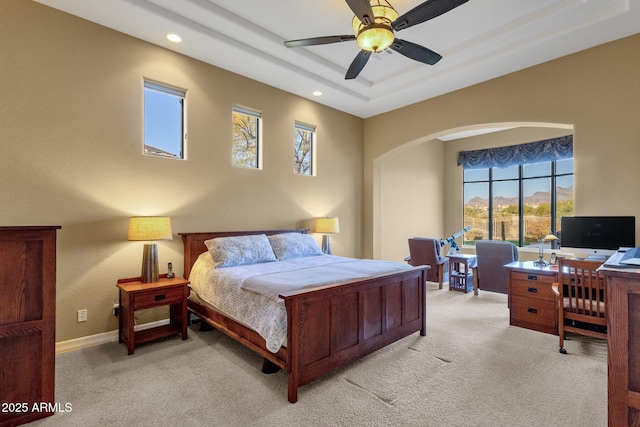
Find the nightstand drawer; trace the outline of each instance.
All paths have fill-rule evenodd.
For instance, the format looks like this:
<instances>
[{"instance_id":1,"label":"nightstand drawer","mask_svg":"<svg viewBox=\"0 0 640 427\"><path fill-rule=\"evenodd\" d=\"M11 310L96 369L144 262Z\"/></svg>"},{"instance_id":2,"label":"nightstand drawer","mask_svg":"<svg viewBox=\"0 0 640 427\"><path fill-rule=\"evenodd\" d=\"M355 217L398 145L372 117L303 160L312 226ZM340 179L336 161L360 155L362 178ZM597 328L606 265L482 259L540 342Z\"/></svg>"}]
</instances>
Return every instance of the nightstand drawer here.
<instances>
[{"instance_id":1,"label":"nightstand drawer","mask_svg":"<svg viewBox=\"0 0 640 427\"><path fill-rule=\"evenodd\" d=\"M183 301L183 286L175 288L159 289L155 289L149 292L139 293L135 296L134 310L139 310L163 305L179 303Z\"/></svg>"}]
</instances>

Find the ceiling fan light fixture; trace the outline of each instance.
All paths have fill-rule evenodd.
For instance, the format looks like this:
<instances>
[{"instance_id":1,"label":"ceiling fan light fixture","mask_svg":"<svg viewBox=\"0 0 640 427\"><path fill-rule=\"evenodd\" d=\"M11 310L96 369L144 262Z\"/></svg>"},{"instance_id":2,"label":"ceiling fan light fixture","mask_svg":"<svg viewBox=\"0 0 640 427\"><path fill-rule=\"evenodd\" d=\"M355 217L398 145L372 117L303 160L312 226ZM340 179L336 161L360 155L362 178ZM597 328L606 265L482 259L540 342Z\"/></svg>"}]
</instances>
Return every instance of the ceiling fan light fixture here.
<instances>
[{"instance_id":1,"label":"ceiling fan light fixture","mask_svg":"<svg viewBox=\"0 0 640 427\"><path fill-rule=\"evenodd\" d=\"M359 33L356 40L359 47L364 50L375 52L382 51L390 46L395 39L393 32L391 29L385 26L377 26L376 24L372 24Z\"/></svg>"},{"instance_id":2,"label":"ceiling fan light fixture","mask_svg":"<svg viewBox=\"0 0 640 427\"><path fill-rule=\"evenodd\" d=\"M395 38L391 25L399 16L396 10L390 5L374 5L372 8L374 15L374 23L367 25L363 24L357 17L353 17L352 24L353 29L357 37L356 42L361 49L374 52L381 51L391 46Z\"/></svg>"}]
</instances>

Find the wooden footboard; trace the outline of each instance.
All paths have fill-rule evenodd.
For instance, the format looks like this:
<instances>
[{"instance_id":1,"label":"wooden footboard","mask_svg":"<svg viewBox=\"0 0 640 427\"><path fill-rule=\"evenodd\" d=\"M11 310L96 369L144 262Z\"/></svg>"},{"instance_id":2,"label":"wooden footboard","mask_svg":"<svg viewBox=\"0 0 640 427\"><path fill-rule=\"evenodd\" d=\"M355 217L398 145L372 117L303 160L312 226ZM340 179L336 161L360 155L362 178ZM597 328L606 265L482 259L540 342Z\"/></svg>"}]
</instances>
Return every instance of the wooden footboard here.
<instances>
[{"instance_id":1,"label":"wooden footboard","mask_svg":"<svg viewBox=\"0 0 640 427\"><path fill-rule=\"evenodd\" d=\"M403 272L351 281L279 295L285 300L288 325L286 348L282 347L277 353L268 352L264 339L251 329L196 301L190 300L188 304L189 310L211 325L288 372L288 401L295 403L298 397L298 388L351 362L418 331L424 336L426 332L426 272L428 267L424 266ZM185 279L199 254L205 251L203 240L222 236L256 234L275 234L294 230L271 230L265 231L231 233L182 233L185 250Z\"/></svg>"},{"instance_id":2,"label":"wooden footboard","mask_svg":"<svg viewBox=\"0 0 640 427\"><path fill-rule=\"evenodd\" d=\"M423 337L426 332L426 314L425 293L426 267L411 271L339 284L302 292L294 292L281 295L286 304L288 325L288 400L293 403L297 402L298 387L308 383L347 364L402 338L419 331Z\"/></svg>"}]
</instances>

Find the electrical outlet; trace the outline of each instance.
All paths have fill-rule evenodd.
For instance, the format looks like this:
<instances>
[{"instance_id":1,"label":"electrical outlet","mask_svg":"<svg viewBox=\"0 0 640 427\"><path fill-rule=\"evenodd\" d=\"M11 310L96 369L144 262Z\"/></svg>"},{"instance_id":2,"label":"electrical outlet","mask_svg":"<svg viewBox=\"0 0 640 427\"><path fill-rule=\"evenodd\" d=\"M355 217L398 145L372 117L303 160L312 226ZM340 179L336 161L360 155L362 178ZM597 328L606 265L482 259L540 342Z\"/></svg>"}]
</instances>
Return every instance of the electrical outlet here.
<instances>
[{"instance_id":1,"label":"electrical outlet","mask_svg":"<svg viewBox=\"0 0 640 427\"><path fill-rule=\"evenodd\" d=\"M86 322L87 320L87 309L82 309L77 311L77 322Z\"/></svg>"},{"instance_id":2,"label":"electrical outlet","mask_svg":"<svg viewBox=\"0 0 640 427\"><path fill-rule=\"evenodd\" d=\"M119 305L118 303L114 303L113 306L113 311L112 311L114 316L117 317L119 314Z\"/></svg>"}]
</instances>

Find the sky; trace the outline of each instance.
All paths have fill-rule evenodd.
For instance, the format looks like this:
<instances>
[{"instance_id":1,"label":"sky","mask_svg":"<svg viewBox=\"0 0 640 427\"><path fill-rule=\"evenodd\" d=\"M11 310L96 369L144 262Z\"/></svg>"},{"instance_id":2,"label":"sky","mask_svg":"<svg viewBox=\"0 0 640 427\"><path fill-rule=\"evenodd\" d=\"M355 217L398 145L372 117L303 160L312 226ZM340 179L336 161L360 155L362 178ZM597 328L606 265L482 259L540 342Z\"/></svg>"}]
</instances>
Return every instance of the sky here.
<instances>
[{"instance_id":1,"label":"sky","mask_svg":"<svg viewBox=\"0 0 640 427\"><path fill-rule=\"evenodd\" d=\"M525 196L531 195L537 192L550 192L550 182L548 178L541 179L529 179L525 180ZM545 162L526 165L523 172L523 177L549 176L551 172L550 166L550 162ZM466 185L464 193L464 203L478 196L486 199L488 196L488 192L486 184L479 184L477 185ZM518 187L517 180L499 184L496 188L500 194L493 194L509 198L518 196ZM493 179L517 179L518 175L518 166L504 168L494 168ZM488 169L465 170L465 181L488 180ZM573 159L556 161L556 173L573 173ZM571 187L573 184L573 175L564 177L557 177L557 187Z\"/></svg>"},{"instance_id":2,"label":"sky","mask_svg":"<svg viewBox=\"0 0 640 427\"><path fill-rule=\"evenodd\" d=\"M180 156L180 145L182 138L182 106L177 96L145 88L145 111L144 126L145 144L151 145L155 147Z\"/></svg>"}]
</instances>

